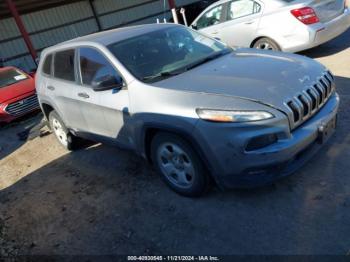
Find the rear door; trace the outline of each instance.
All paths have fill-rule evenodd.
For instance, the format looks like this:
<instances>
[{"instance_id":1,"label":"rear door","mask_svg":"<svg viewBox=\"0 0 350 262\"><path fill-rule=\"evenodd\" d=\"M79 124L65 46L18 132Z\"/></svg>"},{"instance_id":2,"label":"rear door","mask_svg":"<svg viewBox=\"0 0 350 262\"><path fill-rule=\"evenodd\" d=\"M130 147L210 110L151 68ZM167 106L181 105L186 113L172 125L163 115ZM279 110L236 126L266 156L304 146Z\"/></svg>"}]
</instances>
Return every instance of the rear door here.
<instances>
[{"instance_id":1,"label":"rear door","mask_svg":"<svg viewBox=\"0 0 350 262\"><path fill-rule=\"evenodd\" d=\"M213 7L206 11L196 20L194 24L194 28L214 38L221 39L221 33L220 35L221 29L221 25L224 19L224 15L225 13L224 8L225 4L221 4L214 7Z\"/></svg>"},{"instance_id":2,"label":"rear door","mask_svg":"<svg viewBox=\"0 0 350 262\"><path fill-rule=\"evenodd\" d=\"M222 41L226 43L231 46L236 46L249 47L253 40L255 39L257 30L262 13L262 5L260 2L252 0L234 0L227 3L225 22L221 23L221 31L220 33Z\"/></svg>"},{"instance_id":3,"label":"rear door","mask_svg":"<svg viewBox=\"0 0 350 262\"><path fill-rule=\"evenodd\" d=\"M344 5L344 0L315 0L313 1L312 1L310 6L314 9L321 22L326 23L330 21L344 13L345 3Z\"/></svg>"},{"instance_id":4,"label":"rear door","mask_svg":"<svg viewBox=\"0 0 350 262\"><path fill-rule=\"evenodd\" d=\"M84 129L86 124L81 112L79 102L76 98L75 91L78 86L77 73L75 63L76 49L67 49L65 50L59 51L54 54L53 69L53 77L47 83L47 93L49 97L53 98L53 100L60 116L65 124L70 128L77 130Z\"/></svg>"}]
</instances>

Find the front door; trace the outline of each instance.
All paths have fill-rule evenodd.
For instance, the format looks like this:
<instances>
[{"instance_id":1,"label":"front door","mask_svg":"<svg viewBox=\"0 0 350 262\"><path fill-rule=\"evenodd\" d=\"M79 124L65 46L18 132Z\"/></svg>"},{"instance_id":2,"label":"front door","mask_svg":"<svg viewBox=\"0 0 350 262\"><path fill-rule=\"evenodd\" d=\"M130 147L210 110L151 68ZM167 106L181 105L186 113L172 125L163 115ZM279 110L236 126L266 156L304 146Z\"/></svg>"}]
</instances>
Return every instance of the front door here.
<instances>
[{"instance_id":1,"label":"front door","mask_svg":"<svg viewBox=\"0 0 350 262\"><path fill-rule=\"evenodd\" d=\"M75 90L75 96L80 102L80 109L87 125L88 132L95 135L101 136L106 138L115 139L120 142L125 142L126 138L123 131L124 129L125 118L128 112L129 102L128 91L125 87L121 88L102 91L94 91L93 86L98 80L110 75L118 79L122 79L119 73L109 60L105 57L101 51L92 47L83 47L79 49L79 56L78 60L81 85Z\"/></svg>"}]
</instances>

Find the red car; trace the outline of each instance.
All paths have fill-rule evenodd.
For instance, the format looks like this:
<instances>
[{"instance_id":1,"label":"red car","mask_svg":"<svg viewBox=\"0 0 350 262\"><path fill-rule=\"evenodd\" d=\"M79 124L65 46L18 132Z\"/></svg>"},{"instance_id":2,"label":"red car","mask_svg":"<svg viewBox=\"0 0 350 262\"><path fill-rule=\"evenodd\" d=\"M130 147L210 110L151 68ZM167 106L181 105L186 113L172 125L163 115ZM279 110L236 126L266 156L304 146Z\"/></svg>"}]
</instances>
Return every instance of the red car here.
<instances>
[{"instance_id":1,"label":"red car","mask_svg":"<svg viewBox=\"0 0 350 262\"><path fill-rule=\"evenodd\" d=\"M39 109L39 106L36 94L35 86L34 77L16 68L12 67L4 67L0 69L0 124L7 123L26 114Z\"/></svg>"}]
</instances>

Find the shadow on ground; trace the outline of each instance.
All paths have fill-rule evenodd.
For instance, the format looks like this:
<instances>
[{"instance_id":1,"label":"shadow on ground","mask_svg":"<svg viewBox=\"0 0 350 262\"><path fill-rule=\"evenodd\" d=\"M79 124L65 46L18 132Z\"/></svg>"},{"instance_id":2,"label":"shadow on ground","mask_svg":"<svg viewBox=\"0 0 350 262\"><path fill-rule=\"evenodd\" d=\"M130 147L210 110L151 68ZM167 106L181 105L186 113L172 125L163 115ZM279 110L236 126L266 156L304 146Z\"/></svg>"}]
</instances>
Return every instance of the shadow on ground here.
<instances>
[{"instance_id":1,"label":"shadow on ground","mask_svg":"<svg viewBox=\"0 0 350 262\"><path fill-rule=\"evenodd\" d=\"M43 114L35 112L37 113L30 114L4 126L0 127L0 160L4 158L12 153L22 146L28 139L33 139L40 135L40 130L45 124L43 121Z\"/></svg>"}]
</instances>

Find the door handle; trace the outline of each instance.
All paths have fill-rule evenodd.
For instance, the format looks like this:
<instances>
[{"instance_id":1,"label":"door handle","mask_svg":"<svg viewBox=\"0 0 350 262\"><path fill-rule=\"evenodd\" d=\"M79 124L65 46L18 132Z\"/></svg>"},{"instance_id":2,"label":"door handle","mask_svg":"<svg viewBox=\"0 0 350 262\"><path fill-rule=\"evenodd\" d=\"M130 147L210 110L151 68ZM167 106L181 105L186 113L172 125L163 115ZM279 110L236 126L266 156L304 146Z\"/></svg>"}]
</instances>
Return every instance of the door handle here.
<instances>
[{"instance_id":1,"label":"door handle","mask_svg":"<svg viewBox=\"0 0 350 262\"><path fill-rule=\"evenodd\" d=\"M47 90L48 89L52 91L54 91L56 89L52 86L47 86Z\"/></svg>"},{"instance_id":2,"label":"door handle","mask_svg":"<svg viewBox=\"0 0 350 262\"><path fill-rule=\"evenodd\" d=\"M87 93L78 93L78 96L86 99L90 97Z\"/></svg>"},{"instance_id":3,"label":"door handle","mask_svg":"<svg viewBox=\"0 0 350 262\"><path fill-rule=\"evenodd\" d=\"M255 21L253 20L251 21L245 22L246 25L249 25L255 23Z\"/></svg>"}]
</instances>

